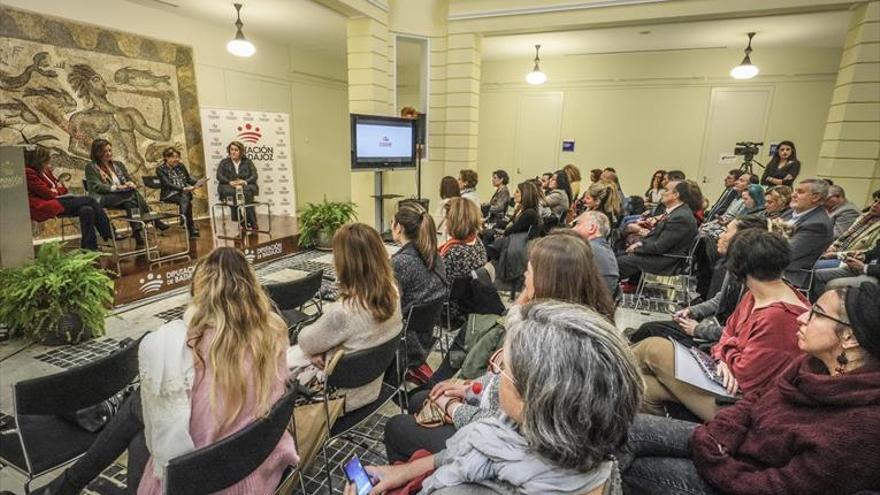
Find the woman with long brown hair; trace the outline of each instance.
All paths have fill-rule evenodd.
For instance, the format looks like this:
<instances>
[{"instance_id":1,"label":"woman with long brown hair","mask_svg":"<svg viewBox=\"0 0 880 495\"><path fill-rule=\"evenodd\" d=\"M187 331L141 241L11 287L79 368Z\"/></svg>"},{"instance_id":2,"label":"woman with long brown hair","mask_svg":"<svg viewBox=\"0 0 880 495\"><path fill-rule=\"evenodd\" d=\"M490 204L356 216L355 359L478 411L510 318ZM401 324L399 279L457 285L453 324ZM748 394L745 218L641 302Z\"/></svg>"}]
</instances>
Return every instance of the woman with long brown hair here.
<instances>
[{"instance_id":1,"label":"woman with long brown hair","mask_svg":"<svg viewBox=\"0 0 880 495\"><path fill-rule=\"evenodd\" d=\"M439 252L444 261L447 277L450 287L454 287L457 280L469 279L472 271L484 266L488 261L485 247L478 236L482 223L482 218L479 210L472 202L462 198L454 198L449 201L446 219L450 238L439 247ZM455 294L450 294L448 319L454 327L462 324L459 300Z\"/></svg>"},{"instance_id":2,"label":"woman with long brown hair","mask_svg":"<svg viewBox=\"0 0 880 495\"><path fill-rule=\"evenodd\" d=\"M524 232L529 232L529 238L538 237L542 221L539 212L542 196L539 188L533 181L526 181L518 184L513 196L515 205L513 215L507 224L493 229L484 231L483 242L486 247L489 259L496 260L500 256L501 246L496 242L496 238Z\"/></svg>"},{"instance_id":3,"label":"woman with long brown hair","mask_svg":"<svg viewBox=\"0 0 880 495\"><path fill-rule=\"evenodd\" d=\"M530 251L525 287L515 305L521 306L530 302L551 299L581 305L592 310L613 325L615 305L594 264L590 246L572 231L556 231L537 241ZM482 391L479 406L458 401L471 389L472 382L444 381L437 383L431 391L413 394L410 399L410 411L418 411L429 396L452 420L440 427L430 428L419 425L412 415L398 415L390 419L385 430L385 444L390 462L406 460L417 450L422 449L435 453L443 449L446 441L459 429L480 419L495 416L500 408L498 376L491 373L465 373L464 366L459 377L482 383ZM501 345L505 333L503 325L499 323L493 328L499 331L486 331L483 338L495 338L494 346L484 342L465 350L465 341L476 336L467 336L468 326L460 330L451 348L467 354L465 361L482 363L485 371L491 353ZM437 371L438 376L450 377L456 371L448 360Z\"/></svg>"},{"instance_id":4,"label":"woman with long brown hair","mask_svg":"<svg viewBox=\"0 0 880 495\"><path fill-rule=\"evenodd\" d=\"M143 453L131 448L129 454L129 483L138 483L137 494L159 495L163 490L164 469L170 459L222 440L266 415L284 393L288 374L286 363L287 334L284 322L273 312L270 300L261 287L254 271L241 252L233 248L221 247L200 260L196 266L191 285L191 300L182 320L174 320L143 338L139 350L140 391L128 398L85 455L40 494L76 494L127 449L132 440L144 431L149 458L145 466ZM298 461L292 437L285 433L271 454L250 476L222 492L227 495L271 492L276 487L285 468Z\"/></svg>"},{"instance_id":5,"label":"woman with long brown hair","mask_svg":"<svg viewBox=\"0 0 880 495\"><path fill-rule=\"evenodd\" d=\"M434 220L437 225L438 235L445 238L446 234L445 217L448 202L452 199L461 197L461 193L459 183L457 179L451 176L446 176L441 179L440 188L440 200L433 214Z\"/></svg>"},{"instance_id":6,"label":"woman with long brown hair","mask_svg":"<svg viewBox=\"0 0 880 495\"><path fill-rule=\"evenodd\" d=\"M332 243L334 263L339 291L339 299L325 307L324 315L314 324L304 328L299 334L297 343L304 354L311 357L312 362L323 366L323 357L338 349L354 351L372 348L398 336L402 326L398 291L395 282L394 275L387 253L379 235L372 227L359 223L343 225L335 234ZM378 398L382 378L365 386L345 391L347 413L370 403Z\"/></svg>"}]
</instances>

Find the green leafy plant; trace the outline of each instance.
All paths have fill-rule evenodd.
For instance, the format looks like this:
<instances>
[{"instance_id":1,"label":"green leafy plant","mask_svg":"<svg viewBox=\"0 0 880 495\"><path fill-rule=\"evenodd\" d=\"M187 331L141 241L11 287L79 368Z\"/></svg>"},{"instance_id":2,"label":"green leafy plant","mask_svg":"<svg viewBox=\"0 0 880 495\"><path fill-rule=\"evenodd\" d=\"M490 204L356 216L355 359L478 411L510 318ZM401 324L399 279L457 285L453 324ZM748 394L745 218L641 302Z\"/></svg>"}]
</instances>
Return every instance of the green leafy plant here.
<instances>
[{"instance_id":1,"label":"green leafy plant","mask_svg":"<svg viewBox=\"0 0 880 495\"><path fill-rule=\"evenodd\" d=\"M321 242L321 238L330 239L338 228L356 218L355 204L350 202L328 202L325 197L322 203L308 203L305 208L299 215L299 243L301 247L311 247L317 245L321 247L330 247Z\"/></svg>"},{"instance_id":2,"label":"green leafy plant","mask_svg":"<svg viewBox=\"0 0 880 495\"><path fill-rule=\"evenodd\" d=\"M59 242L42 244L35 259L20 267L0 271L0 322L7 326L13 336L22 334L31 341L43 341L55 335L63 318L79 317L85 331L72 336L69 332L63 338L69 343L76 343L84 337L104 335L105 320L113 301L113 282L95 263L102 253L80 250L63 251Z\"/></svg>"}]
</instances>

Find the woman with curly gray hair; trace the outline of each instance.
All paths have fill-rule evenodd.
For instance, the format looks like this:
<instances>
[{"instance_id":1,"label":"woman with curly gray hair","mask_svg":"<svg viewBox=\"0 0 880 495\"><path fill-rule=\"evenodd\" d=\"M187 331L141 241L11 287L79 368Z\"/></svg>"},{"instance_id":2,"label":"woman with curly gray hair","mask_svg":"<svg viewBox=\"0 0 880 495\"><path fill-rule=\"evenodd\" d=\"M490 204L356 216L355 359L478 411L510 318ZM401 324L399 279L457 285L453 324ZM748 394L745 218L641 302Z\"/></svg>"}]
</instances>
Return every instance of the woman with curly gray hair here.
<instances>
[{"instance_id":1,"label":"woman with curly gray hair","mask_svg":"<svg viewBox=\"0 0 880 495\"><path fill-rule=\"evenodd\" d=\"M606 318L582 306L554 301L542 301L515 308L507 318L507 334L504 347L491 360L490 369L501 377L500 399L502 414L466 425L448 440L446 450L405 464L393 466L369 466L365 469L378 482L371 493L384 493L434 471L422 484L421 494L429 494L457 486L454 493L525 493L595 495L621 493L619 479L611 453L623 444L640 402L643 385L636 363L625 341ZM354 494L354 486L348 486L345 493Z\"/></svg>"}]
</instances>

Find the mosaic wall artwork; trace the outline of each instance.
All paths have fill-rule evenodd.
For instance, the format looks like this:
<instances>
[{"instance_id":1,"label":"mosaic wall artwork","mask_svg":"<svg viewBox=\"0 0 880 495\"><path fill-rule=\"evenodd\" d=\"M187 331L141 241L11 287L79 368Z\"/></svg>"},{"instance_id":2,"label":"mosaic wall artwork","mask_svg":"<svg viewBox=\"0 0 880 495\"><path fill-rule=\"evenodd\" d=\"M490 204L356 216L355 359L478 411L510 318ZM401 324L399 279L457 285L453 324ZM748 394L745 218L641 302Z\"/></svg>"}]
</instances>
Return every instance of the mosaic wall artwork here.
<instances>
[{"instance_id":1,"label":"mosaic wall artwork","mask_svg":"<svg viewBox=\"0 0 880 495\"><path fill-rule=\"evenodd\" d=\"M174 146L182 151L183 159L194 176L204 175L201 128L191 48L184 46L0 6L0 144L34 144L48 148L53 154L52 164L56 175L69 172L68 186L75 192L80 191L92 140L101 136L113 143L115 158L123 162L134 176L154 175L164 147ZM41 233L43 237L56 235L54 222L47 222ZM205 201L196 201L196 215L205 212ZM156 200L158 192L148 190L148 199Z\"/></svg>"}]
</instances>

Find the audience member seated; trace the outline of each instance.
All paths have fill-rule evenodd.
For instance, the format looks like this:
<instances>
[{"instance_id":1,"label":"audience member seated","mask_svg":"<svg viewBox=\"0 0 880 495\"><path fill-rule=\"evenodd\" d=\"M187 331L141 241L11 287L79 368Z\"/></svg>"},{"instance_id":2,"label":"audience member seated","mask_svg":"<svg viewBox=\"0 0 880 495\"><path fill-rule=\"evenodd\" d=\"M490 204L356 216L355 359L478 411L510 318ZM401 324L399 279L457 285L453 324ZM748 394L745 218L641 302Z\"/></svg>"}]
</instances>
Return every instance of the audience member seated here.
<instances>
[{"instance_id":1,"label":"audience member seated","mask_svg":"<svg viewBox=\"0 0 880 495\"><path fill-rule=\"evenodd\" d=\"M489 203L481 205L482 216L486 219L487 222L493 223L501 221L505 218L510 199L510 193L507 186L509 182L509 176L506 171L500 169L493 172L491 180L493 187L495 187L495 191L492 196Z\"/></svg>"},{"instance_id":2,"label":"audience member seated","mask_svg":"<svg viewBox=\"0 0 880 495\"><path fill-rule=\"evenodd\" d=\"M231 201L234 206L238 204L237 191L241 189L245 203L253 203L255 195L259 194L258 173L255 165L245 154L245 147L240 141L232 141L227 146L228 156L220 161L217 169L216 176L218 183L218 194L221 201ZM258 230L255 207L249 207L245 209L246 219L238 219L238 209L233 207L231 214L233 221L238 221L243 223L244 228L252 230Z\"/></svg>"},{"instance_id":3,"label":"audience member seated","mask_svg":"<svg viewBox=\"0 0 880 495\"><path fill-rule=\"evenodd\" d=\"M832 242L833 238L833 230L832 223L823 206L827 195L829 186L823 179L804 179L798 183L793 192L791 204L792 208L791 214L782 219L794 229L789 241L791 248L791 261L785 273L786 279L793 284L803 288L808 279L809 273L817 259L823 254Z\"/></svg>"},{"instance_id":4,"label":"audience member seated","mask_svg":"<svg viewBox=\"0 0 880 495\"><path fill-rule=\"evenodd\" d=\"M603 171L602 176L602 180L610 182L615 185L619 204L620 213L619 218L621 218L627 214L628 210L628 199L624 193L615 169L611 167L606 167Z\"/></svg>"},{"instance_id":5,"label":"audience member seated","mask_svg":"<svg viewBox=\"0 0 880 495\"><path fill-rule=\"evenodd\" d=\"M833 185L829 187L828 195L824 205L827 213L833 224L833 232L834 238L838 238L844 234L860 215L860 211L854 204L847 200L844 189L838 185Z\"/></svg>"},{"instance_id":6,"label":"audience member seated","mask_svg":"<svg viewBox=\"0 0 880 495\"><path fill-rule=\"evenodd\" d=\"M795 146L793 142L785 140L780 142L775 151L773 157L767 165L764 173L761 178L761 184L767 186L783 185L792 187L800 171L801 164L798 160Z\"/></svg>"},{"instance_id":7,"label":"audience member seated","mask_svg":"<svg viewBox=\"0 0 880 495\"><path fill-rule=\"evenodd\" d=\"M741 196L741 192L736 190L734 186L743 172L738 169L733 169L729 171L724 180L725 189L707 213L705 217L707 221L715 219L725 212L733 200Z\"/></svg>"},{"instance_id":8,"label":"audience member seated","mask_svg":"<svg viewBox=\"0 0 880 495\"><path fill-rule=\"evenodd\" d=\"M703 346L717 342L721 336L724 324L739 303L744 287L725 267L724 276L719 290L709 299L701 303L680 310L672 314L672 320L650 321L628 334L629 340L634 344L650 337L665 337L672 338L688 347ZM752 215L738 218L731 222L719 239L717 245L718 254L723 263L728 251L731 239L738 233L751 229L767 230L767 221L757 216Z\"/></svg>"},{"instance_id":9,"label":"audience member seated","mask_svg":"<svg viewBox=\"0 0 880 495\"><path fill-rule=\"evenodd\" d=\"M743 193L748 191L750 185L752 185L752 175L744 172L736 181L733 187L738 196L731 201L727 209L719 216L702 224L700 230L702 234L716 240L724 228L731 220L741 215L746 214L746 206L743 197Z\"/></svg>"},{"instance_id":10,"label":"audience member seated","mask_svg":"<svg viewBox=\"0 0 880 495\"><path fill-rule=\"evenodd\" d=\"M81 236L80 245L81 249L97 250L96 228L104 241L109 241L113 235L111 224L104 210L93 197L70 195L67 187L54 176L50 162L51 158L47 149L42 147L25 150L25 169L30 215L33 221L42 222L61 215L79 218Z\"/></svg>"},{"instance_id":11,"label":"audience member seated","mask_svg":"<svg viewBox=\"0 0 880 495\"><path fill-rule=\"evenodd\" d=\"M600 211L588 210L581 214L574 222L573 231L590 244L595 265L599 275L604 281L610 295L615 298L619 290L619 271L616 257L607 240L611 227L608 218Z\"/></svg>"},{"instance_id":12,"label":"audience member seated","mask_svg":"<svg viewBox=\"0 0 880 495\"><path fill-rule=\"evenodd\" d=\"M735 235L730 243L727 268L736 279L742 281L748 290L726 322L720 340L712 349L711 355L717 362L717 370L730 394L741 392L746 397L764 392L775 377L797 354L796 335L797 317L808 309L809 303L803 296L782 280L782 272L788 264L790 253L789 245L781 235L750 228ZM720 408L712 393L675 379L674 347L672 342L663 337L649 337L635 346L634 351L641 366L646 385L646 394L643 409L650 414L666 415L665 403L679 403L704 421L713 418Z\"/></svg>"},{"instance_id":13,"label":"audience member seated","mask_svg":"<svg viewBox=\"0 0 880 495\"><path fill-rule=\"evenodd\" d=\"M642 271L660 274L667 273L680 264L680 259L664 256L664 254L687 255L697 235L697 223L691 209L686 203L691 201L689 185L683 181L667 182L661 202L665 205L665 212L654 228L643 239L627 248L626 254L618 258L618 262L621 280L636 279Z\"/></svg>"},{"instance_id":14,"label":"audience member seated","mask_svg":"<svg viewBox=\"0 0 880 495\"><path fill-rule=\"evenodd\" d=\"M199 232L193 223L192 202L193 192L200 182L191 177L186 167L180 160L180 151L170 146L163 151L163 162L157 167L156 172L161 185L160 198L164 202L177 204L181 213L184 217L190 237L199 237Z\"/></svg>"},{"instance_id":15,"label":"audience member seated","mask_svg":"<svg viewBox=\"0 0 880 495\"><path fill-rule=\"evenodd\" d=\"M548 185L551 178L553 174L552 172L545 172L538 178L539 182L539 190L545 193L549 192Z\"/></svg>"},{"instance_id":16,"label":"audience member seated","mask_svg":"<svg viewBox=\"0 0 880 495\"><path fill-rule=\"evenodd\" d=\"M760 213L765 209L765 200L764 189L760 186L755 184L751 184L740 194L744 205L744 209L742 215L748 215Z\"/></svg>"},{"instance_id":17,"label":"audience member seated","mask_svg":"<svg viewBox=\"0 0 880 495\"><path fill-rule=\"evenodd\" d=\"M550 178L548 182L548 187L549 191L546 195L544 204L552 211L553 215L563 223L565 222L565 217L569 209L571 198L571 191L566 174L561 170L557 170Z\"/></svg>"},{"instance_id":18,"label":"audience member seated","mask_svg":"<svg viewBox=\"0 0 880 495\"><path fill-rule=\"evenodd\" d=\"M537 237L541 228L542 222L539 212L540 193L538 187L532 182L526 181L519 184L514 193L514 201L515 205L513 215L507 225L501 228L497 227L484 232L483 239L490 260L497 260L503 247L503 238L518 233L529 232L529 238Z\"/></svg>"},{"instance_id":19,"label":"audience member seated","mask_svg":"<svg viewBox=\"0 0 880 495\"><path fill-rule=\"evenodd\" d=\"M339 294L338 300L324 307L324 314L313 324L304 328L298 335L297 344L301 353L321 368L337 349L349 352L372 348L399 336L403 326L398 291L387 252L377 232L366 224L346 224L337 231L332 242L334 265L336 271ZM382 378L365 386L345 391L345 409L349 412L375 401L379 395ZM297 355L296 351L292 348L291 353Z\"/></svg>"},{"instance_id":20,"label":"audience member seated","mask_svg":"<svg viewBox=\"0 0 880 495\"><path fill-rule=\"evenodd\" d=\"M410 398L409 411L419 411L427 397L444 410L448 418L442 426L428 427L420 425L413 415L397 415L388 420L385 432L385 441L389 462L407 460L416 450L423 449L436 453L443 449L445 443L457 430L477 420L498 414L499 403L498 376L485 372L490 356L501 346L505 333L505 324L495 315L471 315L468 325L462 327L452 344L450 354L435 374L435 378L449 378L460 369L459 377L479 382L483 386L479 403L465 403L453 401L471 387L471 382L449 381L437 382L430 392L424 391L413 394ZM613 323L615 306L597 274L590 248L583 240L567 231L557 231L537 241L531 251L523 289L516 304L521 305L534 301L555 299L585 306L595 310Z\"/></svg>"},{"instance_id":21,"label":"audience member seated","mask_svg":"<svg viewBox=\"0 0 880 495\"><path fill-rule=\"evenodd\" d=\"M875 283L865 283L855 288L825 292L809 312L800 314L797 345L804 353L787 366L763 396L744 399L723 410L705 425L676 420L639 415L630 430L628 446L618 455L625 489L632 493L651 495L667 495L672 492L694 494L767 495L786 494L813 495L870 493L880 487L880 471L873 460L880 449L880 429L865 426L880 424L880 307L880 290Z\"/></svg>"},{"instance_id":22,"label":"audience member seated","mask_svg":"<svg viewBox=\"0 0 880 495\"><path fill-rule=\"evenodd\" d=\"M476 187L478 183L478 176L477 172L469 169L462 169L459 173L458 182L461 196L469 200L473 201L478 208L481 206L481 202L476 192Z\"/></svg>"},{"instance_id":23,"label":"audience member seated","mask_svg":"<svg viewBox=\"0 0 880 495\"><path fill-rule=\"evenodd\" d=\"M872 192L872 202L864 213L840 236L831 244L823 255L823 258L837 258L839 253L863 252L872 248L880 239L880 189Z\"/></svg>"},{"instance_id":24,"label":"audience member seated","mask_svg":"<svg viewBox=\"0 0 880 495\"><path fill-rule=\"evenodd\" d=\"M379 480L373 493L384 493L430 473L421 485L422 493L432 493L447 487L482 487L494 493L563 493L580 494L619 493L616 464L609 455L625 441L641 397L642 383L627 345L607 319L582 306L554 301L546 301L513 308L507 322L508 330L503 349L491 359L490 368L497 377L500 414L474 421L454 434L441 452L395 466L366 466L368 474ZM461 403L465 400L459 389L453 402ZM345 493L354 494L353 487L348 486Z\"/></svg>"},{"instance_id":25,"label":"audience member seated","mask_svg":"<svg viewBox=\"0 0 880 495\"><path fill-rule=\"evenodd\" d=\"M570 163L565 165L562 170L564 171L568 180L571 190L571 200L573 201L580 196L581 188L581 174L579 168L573 164Z\"/></svg>"},{"instance_id":26,"label":"audience member seated","mask_svg":"<svg viewBox=\"0 0 880 495\"><path fill-rule=\"evenodd\" d=\"M618 191L614 183L604 181L600 181L589 186L582 196L583 210L596 211L603 213L611 224L612 228L616 228L622 216L622 212L620 209L620 201L618 197Z\"/></svg>"},{"instance_id":27,"label":"audience member seated","mask_svg":"<svg viewBox=\"0 0 880 495\"><path fill-rule=\"evenodd\" d=\"M771 220L782 217L789 214L791 201L792 189L788 186L774 186L769 188L765 192L765 210L760 213L763 217Z\"/></svg>"},{"instance_id":28,"label":"audience member seated","mask_svg":"<svg viewBox=\"0 0 880 495\"><path fill-rule=\"evenodd\" d=\"M854 286L866 281L877 282L880 278L880 242L870 250L862 254L850 254L843 261L843 265L835 274L835 269L817 270L815 283L817 291Z\"/></svg>"},{"instance_id":29,"label":"audience member seated","mask_svg":"<svg viewBox=\"0 0 880 495\"><path fill-rule=\"evenodd\" d=\"M488 262L486 250L478 235L482 222L479 210L471 202L461 198L453 198L448 203L445 221L448 229L449 239L439 247L439 253L443 261L450 288L455 286L456 280L470 279L471 272L482 267ZM462 325L462 316L459 304L452 294L449 301L449 322L455 327Z\"/></svg>"},{"instance_id":30,"label":"audience member seated","mask_svg":"<svg viewBox=\"0 0 880 495\"><path fill-rule=\"evenodd\" d=\"M880 240L880 190L873 192L873 202L867 212L858 218L847 231L830 246L819 261L815 264L814 281L814 292L820 294L826 289L825 284L831 283L828 287L836 287L852 283L854 278L869 276L876 277L877 247Z\"/></svg>"},{"instance_id":31,"label":"audience member seated","mask_svg":"<svg viewBox=\"0 0 880 495\"><path fill-rule=\"evenodd\" d=\"M135 208L142 216L150 213L150 209L123 163L113 160L113 152L111 143L104 139L96 139L92 142L90 155L92 161L86 166L85 173L86 187L89 194L102 208L123 208L130 217ZM136 243L139 247L144 244L144 237L140 226L134 222L131 226ZM154 220L154 226L160 230L166 230L169 226L160 220Z\"/></svg>"},{"instance_id":32,"label":"audience member seated","mask_svg":"<svg viewBox=\"0 0 880 495\"><path fill-rule=\"evenodd\" d=\"M267 414L284 393L288 374L285 359L287 344L286 324L273 312L271 302L262 289L253 269L239 249L220 247L199 261L192 278L191 300L182 320L175 320L144 337L139 349L140 389L125 400L86 454L49 485L36 492L42 495L76 494L128 449L133 439L143 431L149 451L129 450L128 492L156 495L163 493L163 470L171 459L222 440ZM292 437L286 431L272 453L251 475L222 492L227 494L271 493L278 484L285 469L299 461Z\"/></svg>"},{"instance_id":33,"label":"audience member seated","mask_svg":"<svg viewBox=\"0 0 880 495\"><path fill-rule=\"evenodd\" d=\"M652 209L660 202L663 190L663 181L667 171L660 169L662 170L656 170L651 179L650 186L645 192L644 196L645 206L648 208Z\"/></svg>"},{"instance_id":34,"label":"audience member seated","mask_svg":"<svg viewBox=\"0 0 880 495\"><path fill-rule=\"evenodd\" d=\"M451 199L461 197L461 194L457 178L446 176L442 178L440 186L440 200L433 214L436 225L437 223L438 236L445 238L446 234L446 228L445 224L446 214L446 206Z\"/></svg>"},{"instance_id":35,"label":"audience member seated","mask_svg":"<svg viewBox=\"0 0 880 495\"><path fill-rule=\"evenodd\" d=\"M402 246L391 258L394 274L400 289L401 310L404 318L407 318L411 307L418 305L440 305L447 301L449 285L444 262L438 251L436 231L432 217L417 203L407 203L400 206L394 217L392 233L394 241ZM431 336L407 332L407 369L418 367L425 373L425 381L430 375L430 370L424 363L430 351Z\"/></svg>"}]
</instances>

